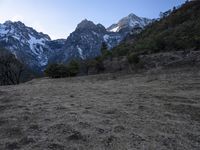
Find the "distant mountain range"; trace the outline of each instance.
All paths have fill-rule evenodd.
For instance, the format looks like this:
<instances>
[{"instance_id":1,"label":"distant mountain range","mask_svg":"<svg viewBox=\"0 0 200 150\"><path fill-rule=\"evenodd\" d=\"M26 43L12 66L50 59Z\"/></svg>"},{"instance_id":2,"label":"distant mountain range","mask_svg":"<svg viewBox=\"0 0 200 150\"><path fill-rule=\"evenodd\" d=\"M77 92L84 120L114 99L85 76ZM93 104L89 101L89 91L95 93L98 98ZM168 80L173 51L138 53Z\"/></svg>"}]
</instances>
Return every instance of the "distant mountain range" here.
<instances>
[{"instance_id":1,"label":"distant mountain range","mask_svg":"<svg viewBox=\"0 0 200 150\"><path fill-rule=\"evenodd\" d=\"M25 26L22 22L15 22L7 21L3 24L0 24L0 46L5 48L15 55L17 59L18 59L28 66L32 70L40 72L50 63L66 63L72 59L85 59L92 58L101 54L100 49L103 42L107 44L109 48L115 47L125 38L127 34L136 34L139 32L152 22L152 20L145 18L141 18L133 14L131 14L126 17L122 19L117 23L112 25L106 29L103 25L99 24L95 25L92 21L84 20L78 24L74 32L71 33L67 39L51 40L49 36L37 31L30 27Z\"/></svg>"}]
</instances>

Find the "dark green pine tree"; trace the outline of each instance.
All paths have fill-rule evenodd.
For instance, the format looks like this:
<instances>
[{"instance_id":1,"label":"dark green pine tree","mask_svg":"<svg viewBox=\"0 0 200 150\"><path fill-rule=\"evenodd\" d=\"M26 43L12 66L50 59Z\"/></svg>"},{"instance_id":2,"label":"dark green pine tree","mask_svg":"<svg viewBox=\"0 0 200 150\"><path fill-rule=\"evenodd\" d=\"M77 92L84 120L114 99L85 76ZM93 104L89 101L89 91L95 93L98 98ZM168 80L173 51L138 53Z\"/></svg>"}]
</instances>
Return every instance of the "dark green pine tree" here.
<instances>
[{"instance_id":1,"label":"dark green pine tree","mask_svg":"<svg viewBox=\"0 0 200 150\"><path fill-rule=\"evenodd\" d=\"M104 42L103 41L101 48L101 52L102 56L105 56L107 54L108 48L106 43Z\"/></svg>"}]
</instances>

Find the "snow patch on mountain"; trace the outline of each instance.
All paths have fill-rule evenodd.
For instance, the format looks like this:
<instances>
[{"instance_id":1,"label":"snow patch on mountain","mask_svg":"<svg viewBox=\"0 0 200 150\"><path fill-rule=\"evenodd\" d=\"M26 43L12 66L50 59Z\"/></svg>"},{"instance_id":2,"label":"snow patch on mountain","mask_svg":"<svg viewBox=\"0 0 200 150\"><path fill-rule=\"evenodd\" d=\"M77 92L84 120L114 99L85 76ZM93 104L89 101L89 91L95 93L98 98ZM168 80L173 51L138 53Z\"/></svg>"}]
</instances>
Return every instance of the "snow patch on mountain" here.
<instances>
[{"instance_id":1,"label":"snow patch on mountain","mask_svg":"<svg viewBox=\"0 0 200 150\"><path fill-rule=\"evenodd\" d=\"M42 56L38 56L39 63L41 67L46 66L48 63L48 57L47 56L43 56L42 58Z\"/></svg>"},{"instance_id":2,"label":"snow patch on mountain","mask_svg":"<svg viewBox=\"0 0 200 150\"><path fill-rule=\"evenodd\" d=\"M93 31L92 32L93 34L97 36L99 36L99 34Z\"/></svg>"},{"instance_id":3,"label":"snow patch on mountain","mask_svg":"<svg viewBox=\"0 0 200 150\"><path fill-rule=\"evenodd\" d=\"M119 26L117 26L115 27L109 31L113 32L118 32L119 28Z\"/></svg>"},{"instance_id":4,"label":"snow patch on mountain","mask_svg":"<svg viewBox=\"0 0 200 150\"><path fill-rule=\"evenodd\" d=\"M109 42L108 41L110 37L107 33L106 35L103 36L105 42Z\"/></svg>"},{"instance_id":5,"label":"snow patch on mountain","mask_svg":"<svg viewBox=\"0 0 200 150\"><path fill-rule=\"evenodd\" d=\"M83 52L83 51L77 44L77 47L79 54L82 59L84 59Z\"/></svg>"},{"instance_id":6,"label":"snow patch on mountain","mask_svg":"<svg viewBox=\"0 0 200 150\"><path fill-rule=\"evenodd\" d=\"M0 25L0 37L8 33L9 31L7 28L6 30L6 26L1 24Z\"/></svg>"},{"instance_id":7,"label":"snow patch on mountain","mask_svg":"<svg viewBox=\"0 0 200 150\"><path fill-rule=\"evenodd\" d=\"M109 49L110 49L117 45L123 40L122 36L120 36L120 34L115 33L109 34L110 33L106 34L103 36L104 43L105 42L106 43Z\"/></svg>"},{"instance_id":8,"label":"snow patch on mountain","mask_svg":"<svg viewBox=\"0 0 200 150\"><path fill-rule=\"evenodd\" d=\"M30 49L36 54L38 54L38 50L37 52L35 51L39 48L37 47L40 47L39 51L40 49L40 55L42 51L43 52L42 48L39 46L44 46L45 44L45 40L43 38L37 39L31 35L29 35L30 39L28 41Z\"/></svg>"}]
</instances>

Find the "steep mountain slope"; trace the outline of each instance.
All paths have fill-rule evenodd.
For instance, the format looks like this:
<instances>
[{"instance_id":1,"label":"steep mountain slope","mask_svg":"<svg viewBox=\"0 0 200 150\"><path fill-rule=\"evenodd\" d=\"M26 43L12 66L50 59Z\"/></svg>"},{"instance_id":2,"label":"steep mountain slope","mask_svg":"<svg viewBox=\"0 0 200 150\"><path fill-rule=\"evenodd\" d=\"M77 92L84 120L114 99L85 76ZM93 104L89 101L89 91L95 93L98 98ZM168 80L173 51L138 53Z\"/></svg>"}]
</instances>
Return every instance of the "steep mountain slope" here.
<instances>
[{"instance_id":1,"label":"steep mountain slope","mask_svg":"<svg viewBox=\"0 0 200 150\"><path fill-rule=\"evenodd\" d=\"M184 4L179 8L178 9L174 9L170 14L168 14L162 18L160 20L156 21L149 26L135 38L136 37L129 38L129 40L119 46L118 45L118 50L121 51L125 50L124 51L128 50L127 53L130 52L148 53L166 52L182 50L190 51L191 50L196 50L200 48L200 13L200 3L197 1L191 1Z\"/></svg>"}]
</instances>

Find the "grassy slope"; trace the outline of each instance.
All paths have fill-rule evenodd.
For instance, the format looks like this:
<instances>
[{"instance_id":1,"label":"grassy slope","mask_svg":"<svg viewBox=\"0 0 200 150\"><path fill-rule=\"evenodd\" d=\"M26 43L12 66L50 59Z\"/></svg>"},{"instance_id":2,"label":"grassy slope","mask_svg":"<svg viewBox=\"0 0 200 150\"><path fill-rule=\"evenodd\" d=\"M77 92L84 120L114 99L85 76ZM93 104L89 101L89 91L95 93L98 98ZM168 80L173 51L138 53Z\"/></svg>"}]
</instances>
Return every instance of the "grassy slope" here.
<instances>
[{"instance_id":1,"label":"grassy slope","mask_svg":"<svg viewBox=\"0 0 200 150\"><path fill-rule=\"evenodd\" d=\"M196 150L200 148L200 103L199 98L200 80L199 71L192 68L189 70L175 70L145 74L129 75L117 78L112 75L101 75L86 77L59 79L38 79L16 86L0 87L0 149L4 150L9 149L44 150L65 150L63 149L72 150L76 149L91 150L102 150L151 149L191 149Z\"/></svg>"}]
</instances>

